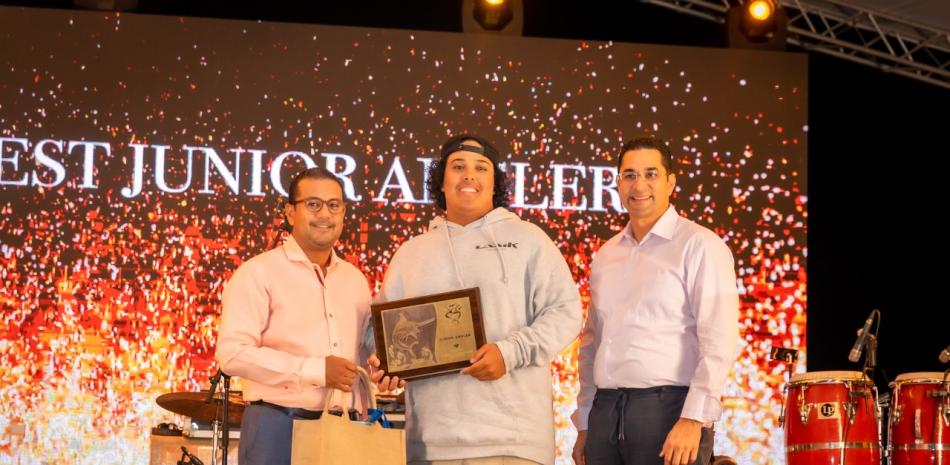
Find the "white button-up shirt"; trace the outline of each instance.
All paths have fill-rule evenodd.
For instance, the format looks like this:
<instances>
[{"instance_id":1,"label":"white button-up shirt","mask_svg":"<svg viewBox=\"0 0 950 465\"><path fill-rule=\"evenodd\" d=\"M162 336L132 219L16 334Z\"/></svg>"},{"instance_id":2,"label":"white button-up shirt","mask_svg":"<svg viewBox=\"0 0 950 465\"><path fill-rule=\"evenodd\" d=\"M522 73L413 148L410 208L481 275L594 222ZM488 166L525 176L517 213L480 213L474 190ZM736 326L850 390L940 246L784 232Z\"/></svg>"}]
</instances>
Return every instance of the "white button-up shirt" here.
<instances>
[{"instance_id":1,"label":"white button-up shirt","mask_svg":"<svg viewBox=\"0 0 950 465\"><path fill-rule=\"evenodd\" d=\"M578 430L586 430L590 411L597 388L645 388L665 385L690 386L681 416L707 423L718 421L722 412L721 396L728 374L735 360L738 343L738 294L732 254L722 240L710 230L682 217L670 206L639 244L633 237L630 225L605 243L593 257L590 280L591 298L588 320L582 333L579 361L580 387L577 410L573 419Z\"/></svg>"}]
</instances>

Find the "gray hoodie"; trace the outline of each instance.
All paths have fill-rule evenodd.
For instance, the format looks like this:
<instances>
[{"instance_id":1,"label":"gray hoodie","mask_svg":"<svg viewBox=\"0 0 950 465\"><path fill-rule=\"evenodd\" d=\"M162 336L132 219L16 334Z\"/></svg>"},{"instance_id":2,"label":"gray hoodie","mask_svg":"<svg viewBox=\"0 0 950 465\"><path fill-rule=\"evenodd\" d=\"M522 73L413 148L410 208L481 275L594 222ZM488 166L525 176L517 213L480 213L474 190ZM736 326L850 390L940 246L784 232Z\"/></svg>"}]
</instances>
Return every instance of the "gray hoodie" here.
<instances>
[{"instance_id":1,"label":"gray hoodie","mask_svg":"<svg viewBox=\"0 0 950 465\"><path fill-rule=\"evenodd\" d=\"M580 332L582 315L579 294L563 256L547 235L538 227L522 220L504 208L497 208L465 227L438 217L431 221L429 231L406 242L395 253L389 265L377 303L472 287L479 287L487 342L498 344L508 372L496 381L480 381L470 376L454 373L409 382L407 390L407 435L409 460L447 460L493 456L515 456L546 464L554 463L555 451L550 363Z\"/></svg>"}]
</instances>

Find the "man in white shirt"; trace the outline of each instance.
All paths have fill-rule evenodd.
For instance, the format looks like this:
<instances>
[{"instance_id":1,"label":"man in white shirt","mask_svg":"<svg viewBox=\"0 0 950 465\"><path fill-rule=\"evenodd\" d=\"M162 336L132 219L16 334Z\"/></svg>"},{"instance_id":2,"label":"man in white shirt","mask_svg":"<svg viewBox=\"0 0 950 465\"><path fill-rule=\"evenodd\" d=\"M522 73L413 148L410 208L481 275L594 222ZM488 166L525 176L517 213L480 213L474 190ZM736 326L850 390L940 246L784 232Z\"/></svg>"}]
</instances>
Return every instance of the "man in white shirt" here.
<instances>
[{"instance_id":1,"label":"man in white shirt","mask_svg":"<svg viewBox=\"0 0 950 465\"><path fill-rule=\"evenodd\" d=\"M593 259L590 278L591 300L588 319L581 337L579 363L581 388L573 420L579 432L572 456L578 465L683 465L708 463L712 451L713 435L712 424L722 416L721 394L736 354L738 342L738 294L732 254L722 240L712 231L680 216L669 203L676 181L669 148L657 138L643 137L625 143L618 161L618 190L631 219L627 227L603 245Z\"/></svg>"}]
</instances>

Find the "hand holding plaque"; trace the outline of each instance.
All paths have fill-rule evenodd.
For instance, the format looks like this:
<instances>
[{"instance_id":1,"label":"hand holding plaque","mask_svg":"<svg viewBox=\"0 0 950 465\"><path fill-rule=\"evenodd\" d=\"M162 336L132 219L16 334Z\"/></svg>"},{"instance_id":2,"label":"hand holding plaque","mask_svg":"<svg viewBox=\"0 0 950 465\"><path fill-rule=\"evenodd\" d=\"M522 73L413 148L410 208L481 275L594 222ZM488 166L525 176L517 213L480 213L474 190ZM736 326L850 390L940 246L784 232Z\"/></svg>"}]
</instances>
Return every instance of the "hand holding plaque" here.
<instances>
[{"instance_id":1,"label":"hand holding plaque","mask_svg":"<svg viewBox=\"0 0 950 465\"><path fill-rule=\"evenodd\" d=\"M461 373L469 375L481 381L491 381L499 379L506 374L507 368L502 353L496 344L492 343L480 346L474 355L471 361L472 365L462 370Z\"/></svg>"},{"instance_id":2,"label":"hand holding plaque","mask_svg":"<svg viewBox=\"0 0 950 465\"><path fill-rule=\"evenodd\" d=\"M388 376L411 380L460 370L469 366L470 361L477 349L485 344L485 338L477 287L462 290L394 301L373 305L372 310L377 352L382 368Z\"/></svg>"}]
</instances>

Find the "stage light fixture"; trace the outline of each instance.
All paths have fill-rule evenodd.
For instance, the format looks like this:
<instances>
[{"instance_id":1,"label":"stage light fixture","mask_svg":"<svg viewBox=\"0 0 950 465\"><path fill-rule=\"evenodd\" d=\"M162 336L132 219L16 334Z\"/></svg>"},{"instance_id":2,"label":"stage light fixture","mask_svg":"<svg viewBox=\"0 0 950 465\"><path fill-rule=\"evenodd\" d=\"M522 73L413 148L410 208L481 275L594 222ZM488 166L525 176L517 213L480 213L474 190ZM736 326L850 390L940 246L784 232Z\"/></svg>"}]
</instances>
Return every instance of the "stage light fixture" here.
<instances>
[{"instance_id":1,"label":"stage light fixture","mask_svg":"<svg viewBox=\"0 0 950 465\"><path fill-rule=\"evenodd\" d=\"M462 20L464 32L487 33L511 35L521 35L523 28L523 0L462 0Z\"/></svg>"},{"instance_id":2,"label":"stage light fixture","mask_svg":"<svg viewBox=\"0 0 950 465\"><path fill-rule=\"evenodd\" d=\"M477 22L485 29L491 31L498 31L503 29L513 18L513 14L511 2L506 0L475 0L474 10L473 13Z\"/></svg>"},{"instance_id":3,"label":"stage light fixture","mask_svg":"<svg viewBox=\"0 0 950 465\"><path fill-rule=\"evenodd\" d=\"M727 35L729 47L737 48L762 49L769 50L784 50L787 32L787 18L783 8L774 0L750 0L732 7L727 11L726 18Z\"/></svg>"},{"instance_id":4,"label":"stage light fixture","mask_svg":"<svg viewBox=\"0 0 950 465\"><path fill-rule=\"evenodd\" d=\"M766 21L771 17L774 11L774 5L771 1L765 0L754 0L747 4L746 8L751 18L757 21Z\"/></svg>"},{"instance_id":5,"label":"stage light fixture","mask_svg":"<svg viewBox=\"0 0 950 465\"><path fill-rule=\"evenodd\" d=\"M742 10L742 15L740 19L740 28L746 38L754 42L765 42L776 32L777 22L774 14L776 10L775 5L771 0L754 0L744 4Z\"/></svg>"}]
</instances>

